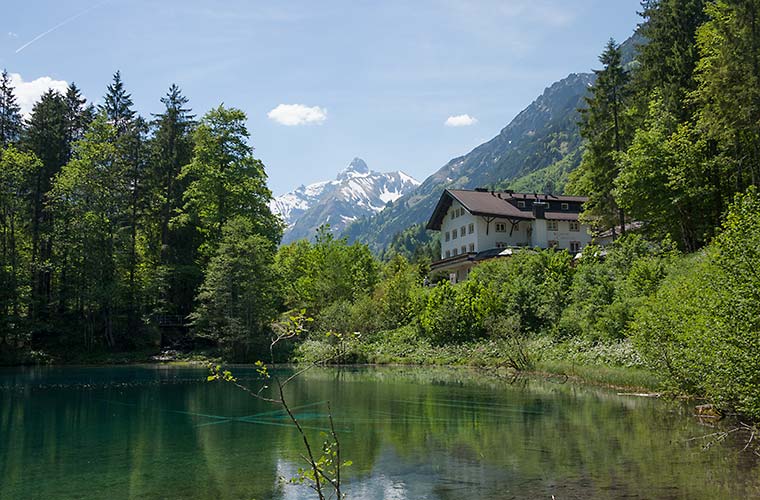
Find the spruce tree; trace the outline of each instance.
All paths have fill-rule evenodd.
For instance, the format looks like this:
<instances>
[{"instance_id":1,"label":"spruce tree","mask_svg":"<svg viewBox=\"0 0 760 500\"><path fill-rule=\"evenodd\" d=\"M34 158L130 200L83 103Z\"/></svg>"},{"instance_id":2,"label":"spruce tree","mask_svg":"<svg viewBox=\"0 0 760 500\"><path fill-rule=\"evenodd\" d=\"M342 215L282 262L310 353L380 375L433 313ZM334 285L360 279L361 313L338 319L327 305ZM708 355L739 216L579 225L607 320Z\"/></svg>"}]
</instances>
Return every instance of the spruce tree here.
<instances>
[{"instance_id":1,"label":"spruce tree","mask_svg":"<svg viewBox=\"0 0 760 500\"><path fill-rule=\"evenodd\" d=\"M595 71L596 80L591 92L591 96L586 98L587 108L580 110L582 120L580 124L581 134L588 143L580 166L573 174L571 180L571 189L589 196L589 200L586 205L586 212L600 227L613 227L619 223L622 232L625 228L625 215L615 202L614 194L615 180L619 171L617 157L628 146L629 128L624 115L629 95L629 76L622 64L622 53L615 41L610 39L599 59L604 68Z\"/></svg>"},{"instance_id":2,"label":"spruce tree","mask_svg":"<svg viewBox=\"0 0 760 500\"><path fill-rule=\"evenodd\" d=\"M135 111L131 109L133 105L131 94L127 93L125 88L119 70L113 76L113 83L107 87L107 92L104 98L104 104L100 106L100 110L104 111L109 121L115 128L118 134L122 134L126 132L130 122L135 118Z\"/></svg>"},{"instance_id":3,"label":"spruce tree","mask_svg":"<svg viewBox=\"0 0 760 500\"><path fill-rule=\"evenodd\" d=\"M72 82L68 87L64 98L66 105L66 114L65 118L66 122L67 139L71 144L83 138L87 126L91 123L94 118L95 111L93 105L87 105L87 100L81 94L81 90Z\"/></svg>"},{"instance_id":4,"label":"spruce tree","mask_svg":"<svg viewBox=\"0 0 760 500\"><path fill-rule=\"evenodd\" d=\"M20 106L17 104L13 86L7 70L3 70L0 80L0 149L18 141L23 127L22 117L20 111Z\"/></svg>"},{"instance_id":5,"label":"spruce tree","mask_svg":"<svg viewBox=\"0 0 760 500\"><path fill-rule=\"evenodd\" d=\"M31 202L33 214L32 227L32 316L36 319L44 319L52 302L52 278L51 261L54 241L53 232L53 213L46 203L46 196L52 185L52 181L71 156L71 144L68 139L66 119L67 107L65 100L57 91L47 90L34 106L27 127L23 141L26 149L34 153L41 161L43 167L36 171L36 176L31 193Z\"/></svg>"},{"instance_id":6,"label":"spruce tree","mask_svg":"<svg viewBox=\"0 0 760 500\"><path fill-rule=\"evenodd\" d=\"M193 224L172 225L171 221L179 214L183 204L183 194L189 180L179 178L183 166L191 162L193 150L192 133L195 125L194 116L188 106L188 100L174 83L161 100L164 106L164 113L156 114L152 123L153 133L151 144L151 162L149 174L151 207L151 222L157 235L151 252L156 268L154 273L161 311L185 316L191 312L196 290L202 279L200 268L197 264L197 250L200 238Z\"/></svg>"}]
</instances>

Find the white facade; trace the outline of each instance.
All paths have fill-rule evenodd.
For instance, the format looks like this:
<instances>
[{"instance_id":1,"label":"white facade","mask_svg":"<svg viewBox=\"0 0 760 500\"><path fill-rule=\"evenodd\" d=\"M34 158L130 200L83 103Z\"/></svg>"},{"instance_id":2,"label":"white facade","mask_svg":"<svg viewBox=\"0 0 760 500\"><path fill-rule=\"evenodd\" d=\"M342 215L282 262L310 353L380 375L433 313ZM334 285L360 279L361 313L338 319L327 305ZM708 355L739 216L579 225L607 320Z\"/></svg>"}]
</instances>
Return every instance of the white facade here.
<instances>
[{"instance_id":1,"label":"white facade","mask_svg":"<svg viewBox=\"0 0 760 500\"><path fill-rule=\"evenodd\" d=\"M440 235L441 243L441 260L467 253L475 253L496 248L519 247L529 247L566 249L572 253L577 253L591 242L590 228L576 220L562 220L552 219L548 213L546 219L522 220L514 224L507 219L478 216L472 215L459 201L453 200L451 205L441 223Z\"/></svg>"}]
</instances>

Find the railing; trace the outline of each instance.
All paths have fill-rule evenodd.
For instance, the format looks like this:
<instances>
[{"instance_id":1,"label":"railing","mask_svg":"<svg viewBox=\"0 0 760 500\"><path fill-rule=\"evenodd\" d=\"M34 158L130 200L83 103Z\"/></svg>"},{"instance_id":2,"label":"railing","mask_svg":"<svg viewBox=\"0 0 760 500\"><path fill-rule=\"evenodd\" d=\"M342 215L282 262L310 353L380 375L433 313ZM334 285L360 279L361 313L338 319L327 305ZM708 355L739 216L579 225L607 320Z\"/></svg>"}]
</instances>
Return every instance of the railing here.
<instances>
[{"instance_id":1,"label":"railing","mask_svg":"<svg viewBox=\"0 0 760 500\"><path fill-rule=\"evenodd\" d=\"M162 328L175 327L182 327L187 325L187 321L185 317L181 315L156 315L154 318L157 325Z\"/></svg>"}]
</instances>

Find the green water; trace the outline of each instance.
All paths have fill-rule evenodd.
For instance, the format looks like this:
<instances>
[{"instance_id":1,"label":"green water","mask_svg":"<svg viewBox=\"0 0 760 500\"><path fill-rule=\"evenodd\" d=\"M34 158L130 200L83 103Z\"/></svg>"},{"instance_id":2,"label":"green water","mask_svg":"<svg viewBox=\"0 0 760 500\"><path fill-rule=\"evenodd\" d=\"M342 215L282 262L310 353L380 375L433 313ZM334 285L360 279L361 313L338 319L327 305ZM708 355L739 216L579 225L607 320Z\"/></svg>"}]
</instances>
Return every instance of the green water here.
<instances>
[{"instance_id":1,"label":"green water","mask_svg":"<svg viewBox=\"0 0 760 500\"><path fill-rule=\"evenodd\" d=\"M760 498L760 470L755 456L729 440L703 451L701 440L688 440L715 431L691 418L688 407L643 398L619 397L613 391L563 384L559 380L523 379L512 383L474 371L393 367L378 369L328 369L308 371L288 387L287 396L315 440L326 425L324 401L331 401L345 457L355 464L344 472L350 499L416 499L603 498ZM282 485L278 476L291 477L300 463L302 442L278 408L256 400L230 385L206 382L203 368L136 366L131 367L0 369L0 499L72 499L171 498L290 499L311 498L306 490ZM258 386L252 370L239 367L234 372L250 386Z\"/></svg>"}]
</instances>

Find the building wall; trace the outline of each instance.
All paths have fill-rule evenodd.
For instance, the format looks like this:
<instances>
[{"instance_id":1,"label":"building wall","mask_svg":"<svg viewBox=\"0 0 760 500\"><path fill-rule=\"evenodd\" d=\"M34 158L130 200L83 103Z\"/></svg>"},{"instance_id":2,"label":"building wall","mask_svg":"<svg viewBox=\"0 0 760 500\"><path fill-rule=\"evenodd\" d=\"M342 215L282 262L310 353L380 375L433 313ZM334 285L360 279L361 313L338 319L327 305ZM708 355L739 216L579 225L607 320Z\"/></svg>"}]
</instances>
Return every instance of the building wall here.
<instances>
[{"instance_id":1,"label":"building wall","mask_svg":"<svg viewBox=\"0 0 760 500\"><path fill-rule=\"evenodd\" d=\"M571 242L578 242L580 249L591 243L590 227L581 223L578 231L570 231L570 221L549 221L542 219L538 219L534 221L521 221L510 237L511 223L505 219L495 219L488 224L484 218L473 216L458 201L453 201L442 222L440 235L441 241L441 259L462 254L464 249L464 253L484 251L502 246L517 247L525 246L532 247L548 248L551 242L556 242L556 248L571 250ZM505 224L505 231L497 231L497 224ZM557 223L557 230L548 230L553 222ZM464 213L452 219L452 215L460 210ZM458 238L453 238L453 232L456 228ZM469 232L472 223L474 232ZM464 226L465 234L460 233ZM447 232L449 236L448 242L446 238Z\"/></svg>"},{"instance_id":2,"label":"building wall","mask_svg":"<svg viewBox=\"0 0 760 500\"><path fill-rule=\"evenodd\" d=\"M550 242L556 242L556 248L571 250L571 242L578 242L580 248L587 246L591 241L590 227L584 224L579 224L579 231L570 231L570 221L561 221L537 220L536 230L534 233L533 246L538 246L542 248L547 248L551 246ZM557 230L555 231L548 229L552 222L556 222L557 226ZM545 228L542 236L541 225Z\"/></svg>"},{"instance_id":3,"label":"building wall","mask_svg":"<svg viewBox=\"0 0 760 500\"><path fill-rule=\"evenodd\" d=\"M462 253L462 247L465 247L465 253L479 251L477 241L477 218L472 215L458 202L454 201L442 222L440 235L441 241L441 259L461 254ZM452 214L461 209L464 209L464 214L452 219ZM461 236L461 230L463 226L465 229L465 235ZM456 228L457 234L457 238L453 238L453 232ZM470 224L473 224L473 233L469 232ZM449 233L449 240L446 242L446 234ZM445 254L448 250L449 254Z\"/></svg>"},{"instance_id":4,"label":"building wall","mask_svg":"<svg viewBox=\"0 0 760 500\"><path fill-rule=\"evenodd\" d=\"M478 217L478 222L476 228L476 232L478 236L477 251L483 251L499 247L520 246L530 246L531 242L528 229L532 226L530 221L521 221L510 237L511 223L505 219L496 219L488 224L483 217ZM504 224L505 232L497 231L497 224Z\"/></svg>"}]
</instances>

